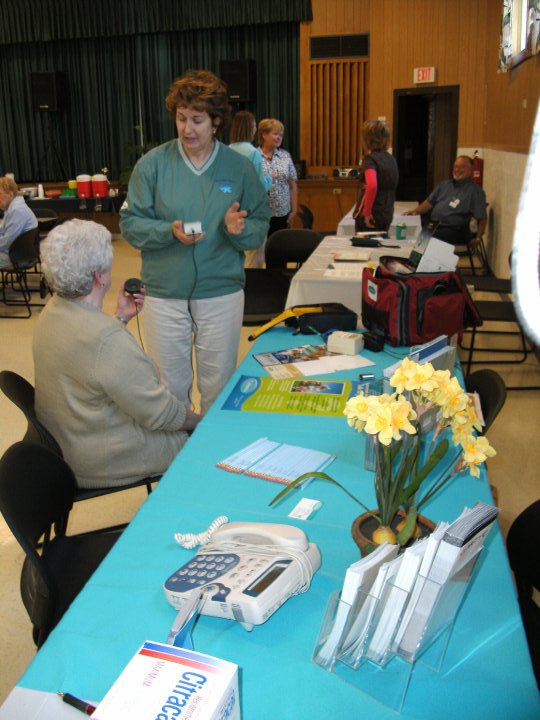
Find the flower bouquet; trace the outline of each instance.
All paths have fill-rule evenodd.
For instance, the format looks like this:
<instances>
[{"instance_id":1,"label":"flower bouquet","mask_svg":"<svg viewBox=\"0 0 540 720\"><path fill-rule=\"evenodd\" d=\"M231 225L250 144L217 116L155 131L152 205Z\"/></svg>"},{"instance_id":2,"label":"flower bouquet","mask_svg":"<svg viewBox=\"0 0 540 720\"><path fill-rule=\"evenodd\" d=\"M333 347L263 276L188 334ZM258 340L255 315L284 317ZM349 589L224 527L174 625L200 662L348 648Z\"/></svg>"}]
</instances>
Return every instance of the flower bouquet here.
<instances>
[{"instance_id":1,"label":"flower bouquet","mask_svg":"<svg viewBox=\"0 0 540 720\"><path fill-rule=\"evenodd\" d=\"M369 396L362 391L347 402L344 412L350 427L367 435L366 441L374 443L376 510L371 510L334 479L322 471L304 474L291 483L270 502L271 506L307 478L320 478L339 486L376 521L376 528L371 537L371 549L384 541L405 545L417 531L418 511L457 474L468 469L471 475L479 477L480 465L496 453L485 437L475 435L482 430L472 400L448 370L435 370L430 363L419 364L405 358L389 380L392 392ZM435 413L435 428L427 431L423 419Z\"/></svg>"}]
</instances>

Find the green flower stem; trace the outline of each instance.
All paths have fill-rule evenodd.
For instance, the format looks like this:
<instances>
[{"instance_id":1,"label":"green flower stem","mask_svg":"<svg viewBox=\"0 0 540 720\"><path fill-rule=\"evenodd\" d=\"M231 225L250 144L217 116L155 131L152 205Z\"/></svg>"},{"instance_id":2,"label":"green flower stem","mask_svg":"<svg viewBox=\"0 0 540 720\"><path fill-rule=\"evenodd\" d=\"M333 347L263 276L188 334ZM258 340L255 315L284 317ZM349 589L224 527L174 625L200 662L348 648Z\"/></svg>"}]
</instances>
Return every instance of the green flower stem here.
<instances>
[{"instance_id":1,"label":"green flower stem","mask_svg":"<svg viewBox=\"0 0 540 720\"><path fill-rule=\"evenodd\" d=\"M450 479L455 473L456 468L458 467L461 451L459 451L446 466L439 479L426 493L422 500L417 505L418 510L423 505L441 489ZM452 472L448 472L452 466L453 468Z\"/></svg>"},{"instance_id":2,"label":"green flower stem","mask_svg":"<svg viewBox=\"0 0 540 720\"><path fill-rule=\"evenodd\" d=\"M409 541L415 531L417 522L418 512L416 507L412 507L409 511L406 516L406 521L404 526L398 534L396 538L399 545L403 546Z\"/></svg>"}]
</instances>

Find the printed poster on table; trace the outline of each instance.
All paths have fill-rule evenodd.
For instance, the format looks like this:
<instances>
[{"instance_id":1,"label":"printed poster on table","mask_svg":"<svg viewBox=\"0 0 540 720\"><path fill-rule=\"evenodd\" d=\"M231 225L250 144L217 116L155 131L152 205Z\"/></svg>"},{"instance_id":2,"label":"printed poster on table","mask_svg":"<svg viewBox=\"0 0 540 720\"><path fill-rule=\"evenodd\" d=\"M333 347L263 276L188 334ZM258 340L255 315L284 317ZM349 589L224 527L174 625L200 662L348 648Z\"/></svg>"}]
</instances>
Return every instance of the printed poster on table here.
<instances>
[{"instance_id":1,"label":"printed poster on table","mask_svg":"<svg viewBox=\"0 0 540 720\"><path fill-rule=\"evenodd\" d=\"M348 380L334 380L310 378L298 379L297 378L276 380L271 378L247 376L243 375L221 408L227 410L324 416L331 417L342 417L347 400L358 393L359 382Z\"/></svg>"},{"instance_id":2,"label":"printed poster on table","mask_svg":"<svg viewBox=\"0 0 540 720\"><path fill-rule=\"evenodd\" d=\"M344 355L328 351L326 345L306 345L282 350L252 355L260 363L272 378L279 379L320 375L374 365L374 363L359 355Z\"/></svg>"}]
</instances>

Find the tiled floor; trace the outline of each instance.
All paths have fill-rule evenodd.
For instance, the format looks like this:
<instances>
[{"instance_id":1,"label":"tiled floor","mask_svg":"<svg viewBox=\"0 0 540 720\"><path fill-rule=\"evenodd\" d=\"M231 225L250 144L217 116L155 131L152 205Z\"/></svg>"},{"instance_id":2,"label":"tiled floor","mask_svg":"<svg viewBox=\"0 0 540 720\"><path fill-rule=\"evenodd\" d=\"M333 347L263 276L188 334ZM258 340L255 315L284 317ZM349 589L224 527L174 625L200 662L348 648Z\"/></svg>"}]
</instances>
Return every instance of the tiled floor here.
<instances>
[{"instance_id":1,"label":"tiled floor","mask_svg":"<svg viewBox=\"0 0 540 720\"><path fill-rule=\"evenodd\" d=\"M540 460L539 423L540 392L510 392L507 401L495 424L489 433L489 439L499 453L489 464L490 481L497 488L499 505L501 509L500 522L503 533L507 532L509 525L519 512L540 496ZM31 626L19 596L19 578L23 555L4 522L0 519L0 636L2 640L0 656L0 701L1 703L33 657L35 650L31 636ZM145 489L137 489L77 504L70 517L70 532L79 532L97 526L127 521L132 517L147 495ZM31 320L1 320L0 369L12 369L33 382L33 369L31 345L33 325L40 312L36 310ZM0 392L0 454L24 435L26 424L22 415ZM120 281L139 274L139 254L121 240L114 240L115 258L113 266L113 291ZM497 367L509 385L540 385L540 367L535 358L530 358L525 365ZM240 351L240 358L249 350L248 331L244 331ZM104 308L112 313L115 303L115 292L111 291ZM136 326L133 322L132 331L136 333Z\"/></svg>"}]
</instances>

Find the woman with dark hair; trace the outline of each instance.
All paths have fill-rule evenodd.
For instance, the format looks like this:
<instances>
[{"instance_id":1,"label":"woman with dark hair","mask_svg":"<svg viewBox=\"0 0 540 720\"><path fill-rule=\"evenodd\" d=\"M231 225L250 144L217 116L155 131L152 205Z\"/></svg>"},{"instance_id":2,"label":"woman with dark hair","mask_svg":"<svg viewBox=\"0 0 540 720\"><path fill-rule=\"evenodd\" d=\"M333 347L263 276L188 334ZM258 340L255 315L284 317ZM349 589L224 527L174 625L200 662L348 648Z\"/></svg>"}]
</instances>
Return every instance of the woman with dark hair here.
<instances>
[{"instance_id":1,"label":"woman with dark hair","mask_svg":"<svg viewBox=\"0 0 540 720\"><path fill-rule=\"evenodd\" d=\"M244 251L258 248L265 239L270 213L265 192L251 163L216 139L229 122L231 113L225 84L210 71L189 71L172 83L165 104L176 125L178 138L151 150L138 161L130 180L126 202L121 211L121 231L127 241L142 252L142 279L146 288L145 327L148 350L159 366L163 378L173 393L184 403L190 402L193 379L192 354L194 350L202 413L207 410L235 370L244 303Z\"/></svg>"},{"instance_id":2,"label":"woman with dark hair","mask_svg":"<svg viewBox=\"0 0 540 720\"><path fill-rule=\"evenodd\" d=\"M389 138L389 131L386 123L378 120L368 120L363 125L363 138L364 154L360 167L360 177L362 184L362 191L353 212L356 232L373 230L388 231L392 221L395 198L395 192L399 177L397 164L395 158L387 151Z\"/></svg>"},{"instance_id":3,"label":"woman with dark hair","mask_svg":"<svg viewBox=\"0 0 540 720\"><path fill-rule=\"evenodd\" d=\"M232 121L230 131L230 143L229 147L242 155L252 162L263 186L266 191L270 189L272 182L271 176L264 174L262 156L253 145L252 142L257 132L257 127L255 118L251 112L247 111L239 111L235 115Z\"/></svg>"}]
</instances>

